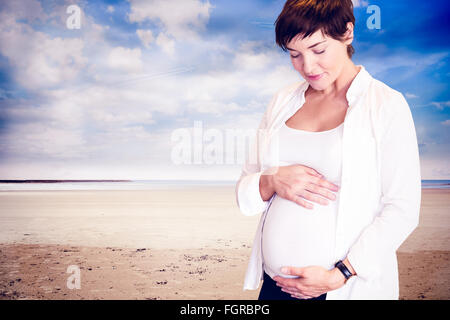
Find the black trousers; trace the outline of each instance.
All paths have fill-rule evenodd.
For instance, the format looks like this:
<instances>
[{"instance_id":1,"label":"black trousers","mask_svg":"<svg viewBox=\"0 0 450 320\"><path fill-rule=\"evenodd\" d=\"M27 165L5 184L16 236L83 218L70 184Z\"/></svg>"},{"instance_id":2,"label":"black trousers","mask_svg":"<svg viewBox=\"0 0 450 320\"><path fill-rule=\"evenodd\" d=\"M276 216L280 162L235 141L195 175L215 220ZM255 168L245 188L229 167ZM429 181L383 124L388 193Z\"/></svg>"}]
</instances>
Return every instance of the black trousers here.
<instances>
[{"instance_id":1,"label":"black trousers","mask_svg":"<svg viewBox=\"0 0 450 320\"><path fill-rule=\"evenodd\" d=\"M302 300L326 300L326 292L320 296L314 298L308 299L302 299L291 297L292 296L288 293L281 291L281 287L277 286L275 281L266 273L264 272L263 284L259 295L258 300L297 300L295 301Z\"/></svg>"}]
</instances>

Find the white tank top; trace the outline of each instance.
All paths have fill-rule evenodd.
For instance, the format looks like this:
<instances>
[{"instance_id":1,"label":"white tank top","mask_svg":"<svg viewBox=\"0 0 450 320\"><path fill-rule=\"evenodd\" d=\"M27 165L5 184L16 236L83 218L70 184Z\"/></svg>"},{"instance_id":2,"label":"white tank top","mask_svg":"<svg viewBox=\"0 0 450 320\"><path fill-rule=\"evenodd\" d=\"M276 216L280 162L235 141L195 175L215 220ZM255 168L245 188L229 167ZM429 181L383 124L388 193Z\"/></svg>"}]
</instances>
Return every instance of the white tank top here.
<instances>
[{"instance_id":1,"label":"white tank top","mask_svg":"<svg viewBox=\"0 0 450 320\"><path fill-rule=\"evenodd\" d=\"M289 276L282 273L280 269L284 266L302 267L316 265L330 269L334 267L335 226L340 192L328 190L336 195L336 200L329 200L329 205L322 205L318 203L306 200L314 205L314 209L308 209L293 202L275 195L267 213L262 232L262 249L265 272L272 278L277 275L294 278L296 276ZM343 123L331 130L316 132L294 129L283 123L279 131L279 155L280 165L301 164L312 168L324 175L325 179L337 185L341 186L342 141Z\"/></svg>"}]
</instances>

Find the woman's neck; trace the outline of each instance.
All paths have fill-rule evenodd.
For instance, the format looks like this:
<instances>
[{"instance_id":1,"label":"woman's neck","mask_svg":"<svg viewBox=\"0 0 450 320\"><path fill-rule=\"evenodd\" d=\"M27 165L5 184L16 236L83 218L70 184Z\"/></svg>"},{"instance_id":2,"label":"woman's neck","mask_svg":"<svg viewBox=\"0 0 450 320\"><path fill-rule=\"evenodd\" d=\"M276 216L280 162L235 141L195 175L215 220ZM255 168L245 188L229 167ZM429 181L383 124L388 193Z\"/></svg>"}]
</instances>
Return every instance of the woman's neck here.
<instances>
[{"instance_id":1,"label":"woman's neck","mask_svg":"<svg viewBox=\"0 0 450 320\"><path fill-rule=\"evenodd\" d=\"M327 88L323 90L319 91L314 90L310 85L307 94L313 94L317 96L321 96L327 99L331 98L334 99L345 99L348 90L352 82L361 69L361 67L356 66L350 59L349 62L342 70L340 74L336 80Z\"/></svg>"}]
</instances>

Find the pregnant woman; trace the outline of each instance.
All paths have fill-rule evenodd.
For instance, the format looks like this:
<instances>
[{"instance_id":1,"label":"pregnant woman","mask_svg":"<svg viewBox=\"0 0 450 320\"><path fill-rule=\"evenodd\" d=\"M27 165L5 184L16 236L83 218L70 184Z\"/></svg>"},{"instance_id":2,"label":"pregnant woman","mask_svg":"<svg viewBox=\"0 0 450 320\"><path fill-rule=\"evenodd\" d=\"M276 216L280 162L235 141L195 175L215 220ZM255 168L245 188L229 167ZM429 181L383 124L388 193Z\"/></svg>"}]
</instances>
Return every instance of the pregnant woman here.
<instances>
[{"instance_id":1,"label":"pregnant woman","mask_svg":"<svg viewBox=\"0 0 450 320\"><path fill-rule=\"evenodd\" d=\"M254 163L247 159L236 187L236 199L241 212L246 215L262 214L255 237L243 289L257 290L263 279L259 299L398 299L399 289L396 250L418 224L421 198L421 184L419 154L415 129L410 109L402 94L372 77L362 65L356 66L351 59L354 50L352 46L354 21L352 0L288 0L276 22L276 42L285 51L289 51L293 67L304 80L281 89L273 97L261 121L253 151L257 156Z\"/></svg>"}]
</instances>

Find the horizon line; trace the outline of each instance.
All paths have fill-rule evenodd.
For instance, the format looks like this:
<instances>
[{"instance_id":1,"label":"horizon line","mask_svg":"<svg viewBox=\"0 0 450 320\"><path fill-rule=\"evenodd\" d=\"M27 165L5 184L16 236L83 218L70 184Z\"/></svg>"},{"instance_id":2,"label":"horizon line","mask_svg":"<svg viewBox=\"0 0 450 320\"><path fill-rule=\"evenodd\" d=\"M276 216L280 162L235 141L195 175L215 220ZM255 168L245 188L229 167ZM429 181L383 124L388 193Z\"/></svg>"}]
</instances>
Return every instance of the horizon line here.
<instances>
[{"instance_id":1,"label":"horizon line","mask_svg":"<svg viewBox=\"0 0 450 320\"><path fill-rule=\"evenodd\" d=\"M0 183L15 183L38 182L42 183L49 182L49 183L56 182L123 182L144 181L224 181L228 182L237 181L237 179L231 179L233 180L227 179L0 179ZM450 181L450 179L421 179L421 182L426 181Z\"/></svg>"}]
</instances>

